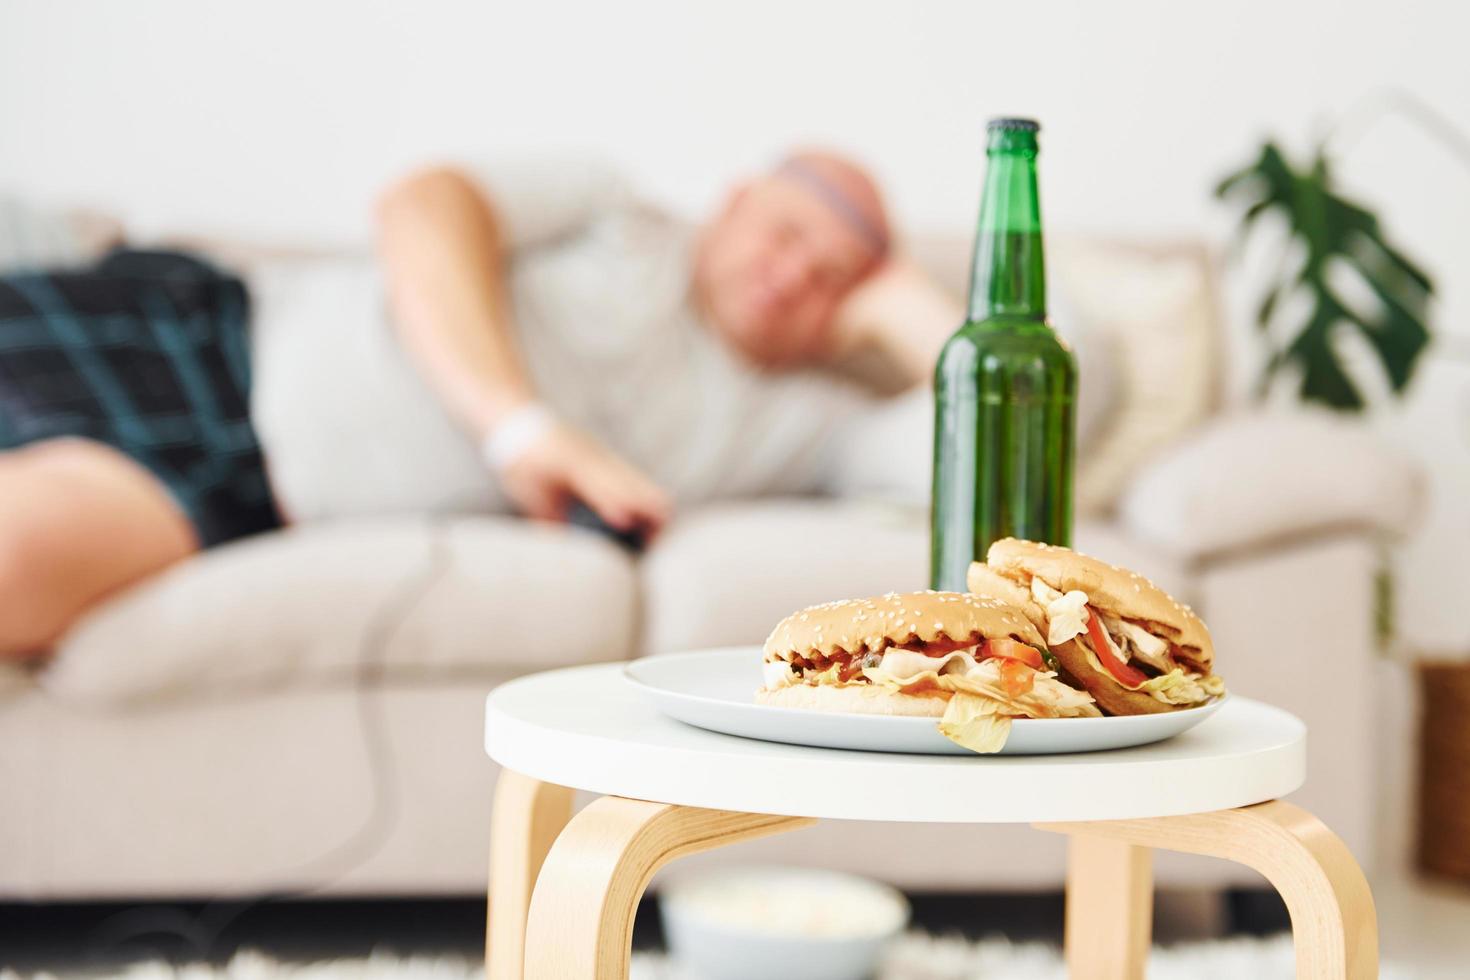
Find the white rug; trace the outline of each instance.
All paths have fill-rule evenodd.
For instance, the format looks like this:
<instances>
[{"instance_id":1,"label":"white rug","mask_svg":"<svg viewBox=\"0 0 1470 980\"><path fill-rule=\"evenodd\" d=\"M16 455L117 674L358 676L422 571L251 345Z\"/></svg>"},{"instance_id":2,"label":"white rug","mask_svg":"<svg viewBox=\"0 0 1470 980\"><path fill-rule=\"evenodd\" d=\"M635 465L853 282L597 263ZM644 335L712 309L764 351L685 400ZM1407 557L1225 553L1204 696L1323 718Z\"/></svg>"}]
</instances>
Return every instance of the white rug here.
<instances>
[{"instance_id":1,"label":"white rug","mask_svg":"<svg viewBox=\"0 0 1470 980\"><path fill-rule=\"evenodd\" d=\"M338 960L311 964L283 964L261 954L245 952L222 968L141 964L119 973L92 975L110 980L377 980L483 980L483 964L459 958L373 956L367 959ZM912 934L895 943L877 980L1065 980L1065 970L1058 950L1045 944L1014 944L1002 939L988 939L977 943ZM1295 976L1292 946L1288 935L1262 940L1244 938L1189 944L1154 950L1147 975L1154 980L1291 980ZM632 980L698 980L674 969L662 956L642 955L633 958ZM0 971L0 980L64 980L68 978L46 973L26 976L8 970ZM1385 964L1381 980L1407 980L1408 975Z\"/></svg>"}]
</instances>

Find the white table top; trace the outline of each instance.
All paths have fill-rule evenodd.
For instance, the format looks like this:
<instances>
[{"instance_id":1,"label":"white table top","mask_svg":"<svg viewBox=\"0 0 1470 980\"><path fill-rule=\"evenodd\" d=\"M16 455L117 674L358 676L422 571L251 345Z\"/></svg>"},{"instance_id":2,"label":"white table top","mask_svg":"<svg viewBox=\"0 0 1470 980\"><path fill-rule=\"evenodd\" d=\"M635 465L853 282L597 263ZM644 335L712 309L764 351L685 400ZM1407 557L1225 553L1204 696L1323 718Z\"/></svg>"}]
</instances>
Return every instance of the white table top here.
<instances>
[{"instance_id":1,"label":"white table top","mask_svg":"<svg viewBox=\"0 0 1470 980\"><path fill-rule=\"evenodd\" d=\"M811 748L745 739L690 727L661 715L622 677L622 664L598 664L529 675L498 687L487 697L486 750L497 763L535 779L603 794L709 808L823 818L925 822L987 823L1121 819L1219 810L1281 797L1300 787L1305 777L1305 726L1291 714L1261 703L1233 696L1214 717L1172 740L1131 749L1058 756L919 756Z\"/></svg>"}]
</instances>

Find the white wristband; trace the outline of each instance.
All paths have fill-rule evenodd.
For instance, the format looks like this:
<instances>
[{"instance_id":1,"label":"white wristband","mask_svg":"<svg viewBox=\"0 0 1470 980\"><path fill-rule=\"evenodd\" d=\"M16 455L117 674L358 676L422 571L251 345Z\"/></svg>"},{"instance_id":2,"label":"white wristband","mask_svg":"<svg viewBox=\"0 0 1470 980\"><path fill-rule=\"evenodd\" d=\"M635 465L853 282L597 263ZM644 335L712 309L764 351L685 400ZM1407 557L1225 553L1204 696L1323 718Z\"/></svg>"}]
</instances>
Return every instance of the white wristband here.
<instances>
[{"instance_id":1,"label":"white wristband","mask_svg":"<svg viewBox=\"0 0 1470 980\"><path fill-rule=\"evenodd\" d=\"M556 424L555 416L540 402L529 402L513 411L498 422L485 437L481 445L483 457L490 467L498 472L502 472L545 436Z\"/></svg>"}]
</instances>

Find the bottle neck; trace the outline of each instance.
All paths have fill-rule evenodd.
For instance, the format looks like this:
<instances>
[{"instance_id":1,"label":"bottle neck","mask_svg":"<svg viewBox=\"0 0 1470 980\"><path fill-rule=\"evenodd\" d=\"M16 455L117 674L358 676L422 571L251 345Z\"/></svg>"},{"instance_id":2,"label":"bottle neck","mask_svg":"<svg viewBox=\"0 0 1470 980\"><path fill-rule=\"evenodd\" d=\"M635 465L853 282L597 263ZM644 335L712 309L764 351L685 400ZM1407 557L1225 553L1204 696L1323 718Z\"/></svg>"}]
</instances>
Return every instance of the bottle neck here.
<instances>
[{"instance_id":1,"label":"bottle neck","mask_svg":"<svg viewBox=\"0 0 1470 980\"><path fill-rule=\"evenodd\" d=\"M1036 148L1034 133L992 132L977 234L968 310L971 323L1002 315L1043 319L1046 312L1044 263L1035 160Z\"/></svg>"}]
</instances>

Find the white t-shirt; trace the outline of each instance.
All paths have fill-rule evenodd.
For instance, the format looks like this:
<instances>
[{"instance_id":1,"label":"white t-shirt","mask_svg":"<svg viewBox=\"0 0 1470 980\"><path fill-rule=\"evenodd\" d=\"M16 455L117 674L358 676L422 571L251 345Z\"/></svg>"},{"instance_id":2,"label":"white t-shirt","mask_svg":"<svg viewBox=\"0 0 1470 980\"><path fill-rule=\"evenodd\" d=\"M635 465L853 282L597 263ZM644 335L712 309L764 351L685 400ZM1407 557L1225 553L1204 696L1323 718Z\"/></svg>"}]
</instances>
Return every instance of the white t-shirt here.
<instances>
[{"instance_id":1,"label":"white t-shirt","mask_svg":"<svg viewBox=\"0 0 1470 980\"><path fill-rule=\"evenodd\" d=\"M852 384L816 372L764 373L743 362L698 315L689 298L694 230L638 201L614 174L592 167L531 167L490 169L479 175L507 232L512 258L508 274L518 343L539 397L561 417L587 431L649 474L683 506L721 498L818 493L861 480L864 463L849 433L876 403ZM370 259L274 265L254 277L256 380L252 404L277 496L293 519L448 509L509 509L470 436L455 426L400 345L386 314L380 275ZM905 412L921 430L925 422L916 403Z\"/></svg>"}]
</instances>

